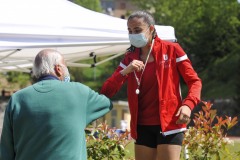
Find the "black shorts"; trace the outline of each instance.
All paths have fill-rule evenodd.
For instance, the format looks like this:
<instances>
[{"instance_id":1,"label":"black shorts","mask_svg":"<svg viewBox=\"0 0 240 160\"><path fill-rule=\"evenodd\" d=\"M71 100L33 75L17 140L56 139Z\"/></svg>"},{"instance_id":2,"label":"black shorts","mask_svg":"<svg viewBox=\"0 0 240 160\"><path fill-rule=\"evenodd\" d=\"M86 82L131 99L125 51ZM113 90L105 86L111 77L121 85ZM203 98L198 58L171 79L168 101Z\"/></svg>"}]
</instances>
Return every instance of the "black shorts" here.
<instances>
[{"instance_id":1,"label":"black shorts","mask_svg":"<svg viewBox=\"0 0 240 160\"><path fill-rule=\"evenodd\" d=\"M182 132L165 136L160 133L161 131L161 129L159 125L138 125L137 128L137 134L138 136L136 140L135 144L139 145L143 145L152 148L157 148L157 145L166 144L180 145L181 146L183 141L184 135L184 133Z\"/></svg>"}]
</instances>

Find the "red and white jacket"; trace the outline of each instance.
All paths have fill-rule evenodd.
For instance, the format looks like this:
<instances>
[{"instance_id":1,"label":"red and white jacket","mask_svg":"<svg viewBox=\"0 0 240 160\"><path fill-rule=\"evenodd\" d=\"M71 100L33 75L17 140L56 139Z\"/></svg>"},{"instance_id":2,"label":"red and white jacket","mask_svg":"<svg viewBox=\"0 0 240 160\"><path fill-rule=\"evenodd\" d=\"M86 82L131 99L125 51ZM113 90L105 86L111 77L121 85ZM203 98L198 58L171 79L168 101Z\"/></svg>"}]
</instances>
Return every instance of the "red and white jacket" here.
<instances>
[{"instance_id":1,"label":"red and white jacket","mask_svg":"<svg viewBox=\"0 0 240 160\"><path fill-rule=\"evenodd\" d=\"M152 54L155 60L157 80L158 80L159 94L159 108L160 122L163 135L168 135L180 132L186 130L186 124L176 124L176 122L179 117L175 116L178 110L182 105L186 105L193 109L200 101L200 97L202 85L201 81L197 74L194 70L189 59L186 54L183 50L178 43L174 43L160 40L157 36L152 50ZM138 100L138 96L135 92L137 88L137 83L133 72L125 76L120 75L120 71L125 68L135 59L140 61L140 51L137 47L134 52L127 52L124 58L120 64L111 77L106 80L101 89L101 93L107 95L105 96L111 97L117 93L123 84L123 83L127 81L128 93L128 100L131 116L131 121L130 125L132 138L137 139L137 134L136 130L137 126ZM179 74L182 76L187 85L189 90L186 98L182 101L181 94ZM142 72L136 72L139 79Z\"/></svg>"}]
</instances>

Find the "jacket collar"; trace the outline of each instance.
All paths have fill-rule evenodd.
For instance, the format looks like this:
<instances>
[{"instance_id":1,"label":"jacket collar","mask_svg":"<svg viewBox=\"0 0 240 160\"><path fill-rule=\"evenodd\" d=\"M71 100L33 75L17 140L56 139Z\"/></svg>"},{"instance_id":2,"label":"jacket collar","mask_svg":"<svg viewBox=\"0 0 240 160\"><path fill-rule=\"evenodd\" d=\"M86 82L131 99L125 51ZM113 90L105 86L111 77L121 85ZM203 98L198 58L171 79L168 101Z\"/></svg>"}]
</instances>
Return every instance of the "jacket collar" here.
<instances>
[{"instance_id":1,"label":"jacket collar","mask_svg":"<svg viewBox=\"0 0 240 160\"><path fill-rule=\"evenodd\" d=\"M159 53L161 49L161 45L162 41L158 36L156 36L154 45L152 50L152 54L154 57L155 59L156 55L157 54Z\"/></svg>"}]
</instances>

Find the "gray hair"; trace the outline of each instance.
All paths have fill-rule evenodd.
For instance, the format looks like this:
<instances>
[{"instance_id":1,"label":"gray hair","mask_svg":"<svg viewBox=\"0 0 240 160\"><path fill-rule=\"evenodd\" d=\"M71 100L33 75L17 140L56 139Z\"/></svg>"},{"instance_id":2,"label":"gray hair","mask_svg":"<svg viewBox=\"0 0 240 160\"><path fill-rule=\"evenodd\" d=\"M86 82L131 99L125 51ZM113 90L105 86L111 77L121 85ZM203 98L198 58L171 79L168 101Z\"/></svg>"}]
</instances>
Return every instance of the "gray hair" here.
<instances>
[{"instance_id":1,"label":"gray hair","mask_svg":"<svg viewBox=\"0 0 240 160\"><path fill-rule=\"evenodd\" d=\"M139 18L143 18L143 21L150 26L151 25L155 25L155 21L153 17L149 12L145 11L136 11L134 12L129 16L128 21L136 17Z\"/></svg>"},{"instance_id":2,"label":"gray hair","mask_svg":"<svg viewBox=\"0 0 240 160\"><path fill-rule=\"evenodd\" d=\"M63 59L62 55L57 51L52 49L45 49L41 51L40 51L35 58L33 65L32 73L32 77L33 76L38 79L39 78L42 76L51 74L52 75L54 74L55 76L55 71L54 69L55 65L61 64L61 63Z\"/></svg>"}]
</instances>

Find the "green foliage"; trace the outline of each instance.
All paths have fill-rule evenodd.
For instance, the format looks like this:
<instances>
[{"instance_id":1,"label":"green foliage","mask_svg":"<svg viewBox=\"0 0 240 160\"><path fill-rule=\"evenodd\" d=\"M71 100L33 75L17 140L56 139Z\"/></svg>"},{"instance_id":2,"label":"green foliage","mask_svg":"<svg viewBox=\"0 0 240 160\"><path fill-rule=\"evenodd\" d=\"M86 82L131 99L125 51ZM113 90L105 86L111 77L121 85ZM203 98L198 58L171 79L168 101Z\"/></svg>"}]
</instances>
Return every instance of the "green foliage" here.
<instances>
[{"instance_id":1,"label":"green foliage","mask_svg":"<svg viewBox=\"0 0 240 160\"><path fill-rule=\"evenodd\" d=\"M91 134L88 134L86 138L87 140L87 147L88 159L91 160L100 160L105 159L109 160L120 159L124 160L127 152L126 147L130 142L129 137L129 133L127 130L126 132L119 135L119 134L115 132L117 130L113 129L110 129L106 123L102 123L95 128L91 128ZM96 139L95 135L96 136L98 137Z\"/></svg>"},{"instance_id":2,"label":"green foliage","mask_svg":"<svg viewBox=\"0 0 240 160\"><path fill-rule=\"evenodd\" d=\"M233 143L233 141L231 141L226 137L227 135L227 131L237 124L237 117L232 118L227 116L223 117L221 117L217 116L217 110L211 110L212 104L208 102L204 102L204 106L202 106L202 111L199 111L199 113L195 113L195 116L193 120L194 122L194 126L189 128L185 133L185 137L183 143L183 148L187 149L189 153L188 155L190 159L199 160L209 160L213 158L215 156L217 160L224 159L231 159L237 156L240 153L236 153L230 154L225 145ZM222 156L221 158L220 153L223 153Z\"/></svg>"},{"instance_id":3,"label":"green foliage","mask_svg":"<svg viewBox=\"0 0 240 160\"><path fill-rule=\"evenodd\" d=\"M235 99L237 102L239 107L240 105L240 68L239 70L240 66L240 62L239 64L238 62L237 69L238 68L235 72L236 72L235 76L236 76L235 81L236 85L235 88L236 94ZM239 57L238 61L239 62L240 58Z\"/></svg>"},{"instance_id":4,"label":"green foliage","mask_svg":"<svg viewBox=\"0 0 240 160\"><path fill-rule=\"evenodd\" d=\"M74 4L75 3L82 6L83 7L87 8L94 11L101 12L102 12L102 10L100 0L74 0Z\"/></svg>"},{"instance_id":5,"label":"green foliage","mask_svg":"<svg viewBox=\"0 0 240 160\"><path fill-rule=\"evenodd\" d=\"M22 88L26 87L29 83L31 78L29 73L25 73L21 72L11 71L12 72L7 72L7 73L6 77L8 82L16 85L20 87L21 88Z\"/></svg>"},{"instance_id":6,"label":"green foliage","mask_svg":"<svg viewBox=\"0 0 240 160\"><path fill-rule=\"evenodd\" d=\"M222 98L235 97L238 93L240 89L235 83L239 84L239 77L236 76L236 71L238 71L238 66L240 47L240 4L235 0L224 1L220 0L212 0L214 1L206 0L186 0L182 1L176 0L167 1L163 0L154 0L150 1L146 0L131 0L142 9L147 10L153 13L157 24L166 25L170 25L174 27L176 32L176 36L180 44L188 55L192 62L195 69L199 74L201 79L203 79L203 90L202 95L206 98ZM187 92L185 88L185 93Z\"/></svg>"},{"instance_id":7,"label":"green foliage","mask_svg":"<svg viewBox=\"0 0 240 160\"><path fill-rule=\"evenodd\" d=\"M161 0L157 1L139 0L131 0L140 5L141 8L146 9L153 11L153 14L157 23L157 24L170 25L174 26L178 40L193 60L199 71L203 70L206 66L217 58L231 53L234 48L238 47L239 35L238 37L240 22L238 16L240 12L240 6L235 0L227 1L216 0L212 1L206 0L189 0L181 1L175 0L167 1Z\"/></svg>"},{"instance_id":8,"label":"green foliage","mask_svg":"<svg viewBox=\"0 0 240 160\"><path fill-rule=\"evenodd\" d=\"M229 54L225 56L221 58L215 59L214 63L210 64L206 70L202 71L199 75L201 78L203 82L203 87L202 92L204 93L203 98L209 97L214 98L230 98L240 94L237 94L238 90L236 84L239 83L239 74L237 69L239 66L240 55L230 54Z\"/></svg>"},{"instance_id":9,"label":"green foliage","mask_svg":"<svg viewBox=\"0 0 240 160\"><path fill-rule=\"evenodd\" d=\"M69 70L71 74L71 80L78 82L80 82L88 86L94 90L99 92L103 84L106 80L108 78L112 75L115 69L116 69L120 62L123 57L124 56L121 56L119 57L92 68L74 68L72 66ZM126 100L127 98L127 89L125 84L120 90L112 99L113 100ZM85 60L80 62L83 63L93 64L93 60ZM99 57L101 58L97 58L97 62L99 62L108 57Z\"/></svg>"}]
</instances>

